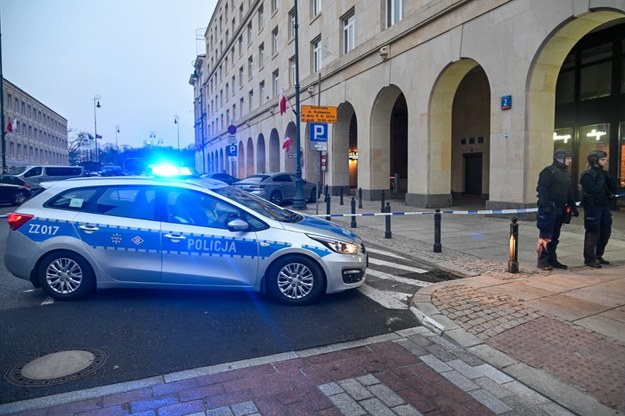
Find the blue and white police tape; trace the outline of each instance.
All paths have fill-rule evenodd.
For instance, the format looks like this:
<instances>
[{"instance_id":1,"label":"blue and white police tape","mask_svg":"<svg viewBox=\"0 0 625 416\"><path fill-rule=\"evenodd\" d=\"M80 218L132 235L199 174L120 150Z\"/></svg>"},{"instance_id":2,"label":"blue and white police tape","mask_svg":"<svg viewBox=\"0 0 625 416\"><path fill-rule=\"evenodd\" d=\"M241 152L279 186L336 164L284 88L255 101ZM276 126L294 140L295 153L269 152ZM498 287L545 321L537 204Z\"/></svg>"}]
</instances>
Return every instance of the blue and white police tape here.
<instances>
[{"instance_id":1,"label":"blue and white police tape","mask_svg":"<svg viewBox=\"0 0 625 416\"><path fill-rule=\"evenodd\" d=\"M478 215L501 214L509 214L524 213L537 212L538 208L527 208L523 209L502 209L480 210L450 210L430 211L401 211L388 213L378 212L371 212L351 214L317 214L312 216L323 217L358 217L381 216L398 216L421 215L429 215L438 213L448 215Z\"/></svg>"}]
</instances>

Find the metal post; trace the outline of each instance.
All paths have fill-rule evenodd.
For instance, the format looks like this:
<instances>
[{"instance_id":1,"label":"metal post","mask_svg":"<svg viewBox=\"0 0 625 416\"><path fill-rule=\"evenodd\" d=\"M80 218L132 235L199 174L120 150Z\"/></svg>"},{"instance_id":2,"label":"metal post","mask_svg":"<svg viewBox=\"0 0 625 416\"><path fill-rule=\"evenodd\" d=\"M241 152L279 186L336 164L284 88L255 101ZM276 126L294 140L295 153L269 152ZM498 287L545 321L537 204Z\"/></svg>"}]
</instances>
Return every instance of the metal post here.
<instances>
[{"instance_id":1,"label":"metal post","mask_svg":"<svg viewBox=\"0 0 625 416\"><path fill-rule=\"evenodd\" d=\"M363 208L362 201L362 188L358 188L358 200L359 200L358 204L358 208L361 209Z\"/></svg>"},{"instance_id":2,"label":"metal post","mask_svg":"<svg viewBox=\"0 0 625 416\"><path fill-rule=\"evenodd\" d=\"M438 253L442 252L441 237L441 216L440 209L436 209L434 216L434 239L433 252Z\"/></svg>"},{"instance_id":3,"label":"metal post","mask_svg":"<svg viewBox=\"0 0 625 416\"><path fill-rule=\"evenodd\" d=\"M100 169L99 164L100 160L98 148L98 142L97 125L96 110L97 108L101 108L100 101L98 101L102 98L98 95L95 95L93 99L94 101L94 132L95 150L97 166L98 170Z\"/></svg>"},{"instance_id":4,"label":"metal post","mask_svg":"<svg viewBox=\"0 0 625 416\"><path fill-rule=\"evenodd\" d=\"M299 48L298 33L299 29L298 18L298 4L297 0L294 0L294 31L295 61L295 93L296 131L296 179L295 194L293 200L293 209L300 210L306 209L306 204L303 192L302 167L302 154L301 143L300 96L299 71Z\"/></svg>"},{"instance_id":5,"label":"metal post","mask_svg":"<svg viewBox=\"0 0 625 416\"><path fill-rule=\"evenodd\" d=\"M342 185L340 188L340 204L341 206L344 205L344 190Z\"/></svg>"},{"instance_id":6,"label":"metal post","mask_svg":"<svg viewBox=\"0 0 625 416\"><path fill-rule=\"evenodd\" d=\"M329 189L327 184L325 185L324 186L324 197L327 202L329 195Z\"/></svg>"},{"instance_id":7,"label":"metal post","mask_svg":"<svg viewBox=\"0 0 625 416\"><path fill-rule=\"evenodd\" d=\"M350 223L351 228L357 228L356 217L355 218L356 208L356 202L354 197L352 197L351 200L351 215L352 213L351 221L351 225Z\"/></svg>"},{"instance_id":8,"label":"metal post","mask_svg":"<svg viewBox=\"0 0 625 416\"><path fill-rule=\"evenodd\" d=\"M510 226L510 233L509 252L508 273L519 273L518 252L518 229L517 218L513 216Z\"/></svg>"},{"instance_id":9,"label":"metal post","mask_svg":"<svg viewBox=\"0 0 625 416\"><path fill-rule=\"evenodd\" d=\"M383 189L381 192L381 205L380 212L385 212L385 192Z\"/></svg>"},{"instance_id":10,"label":"metal post","mask_svg":"<svg viewBox=\"0 0 625 416\"><path fill-rule=\"evenodd\" d=\"M390 216L391 211L390 202L387 202L386 205L385 211L387 214L385 217L385 238L389 239L392 238L391 225L391 214Z\"/></svg>"},{"instance_id":11,"label":"metal post","mask_svg":"<svg viewBox=\"0 0 625 416\"><path fill-rule=\"evenodd\" d=\"M1 156L2 160L1 165L2 173L6 174L8 170L7 168L6 151L6 132L5 132L7 125L5 124L4 111L4 81L2 67L2 48L1 31L0 27L0 119L1 139ZM10 117L8 122L11 122Z\"/></svg>"},{"instance_id":12,"label":"metal post","mask_svg":"<svg viewBox=\"0 0 625 416\"><path fill-rule=\"evenodd\" d=\"M326 220L331 221L331 216L330 218L331 210L331 197L327 195L326 198L326 211L327 217L326 215Z\"/></svg>"}]
</instances>

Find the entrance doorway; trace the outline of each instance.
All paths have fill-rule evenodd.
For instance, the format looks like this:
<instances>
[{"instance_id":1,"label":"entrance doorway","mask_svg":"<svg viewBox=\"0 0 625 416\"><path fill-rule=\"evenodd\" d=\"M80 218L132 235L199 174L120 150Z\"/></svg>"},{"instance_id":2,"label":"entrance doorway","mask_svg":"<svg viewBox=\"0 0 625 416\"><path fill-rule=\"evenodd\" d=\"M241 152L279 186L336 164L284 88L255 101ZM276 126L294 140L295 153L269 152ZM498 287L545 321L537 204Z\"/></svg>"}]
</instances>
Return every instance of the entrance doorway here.
<instances>
[{"instance_id":1,"label":"entrance doorway","mask_svg":"<svg viewBox=\"0 0 625 416\"><path fill-rule=\"evenodd\" d=\"M481 153L464 153L463 155L465 170L464 169L465 185L464 195L470 195L481 196L482 192L482 170L483 154Z\"/></svg>"}]
</instances>

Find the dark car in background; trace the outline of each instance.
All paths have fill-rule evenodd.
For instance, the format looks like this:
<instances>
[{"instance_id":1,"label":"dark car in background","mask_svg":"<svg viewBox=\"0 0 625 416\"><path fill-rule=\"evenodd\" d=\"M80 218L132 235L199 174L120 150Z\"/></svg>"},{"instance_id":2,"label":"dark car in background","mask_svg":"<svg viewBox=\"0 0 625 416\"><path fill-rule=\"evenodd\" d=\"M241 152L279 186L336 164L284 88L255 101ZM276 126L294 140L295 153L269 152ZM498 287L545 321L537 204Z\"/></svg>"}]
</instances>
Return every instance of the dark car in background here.
<instances>
[{"instance_id":1,"label":"dark car in background","mask_svg":"<svg viewBox=\"0 0 625 416\"><path fill-rule=\"evenodd\" d=\"M103 176L123 176L125 175L121 166L111 165L103 165L100 171L100 175Z\"/></svg>"},{"instance_id":2,"label":"dark car in background","mask_svg":"<svg viewBox=\"0 0 625 416\"><path fill-rule=\"evenodd\" d=\"M239 179L230 175L226 173L215 173L211 174L205 173L198 176L201 178L207 178L221 181L231 185L234 183L239 181Z\"/></svg>"},{"instance_id":3,"label":"dark car in background","mask_svg":"<svg viewBox=\"0 0 625 416\"><path fill-rule=\"evenodd\" d=\"M28 185L18 177L11 175L0 175L0 203L8 203L12 205L20 205L30 197L32 192Z\"/></svg>"},{"instance_id":4,"label":"dark car in background","mask_svg":"<svg viewBox=\"0 0 625 416\"><path fill-rule=\"evenodd\" d=\"M233 185L246 191L257 195L278 205L292 201L295 195L296 174L285 172L278 172L276 173L261 173L252 175L237 182ZM307 202L315 202L317 193L315 185L303 179L303 191L304 197Z\"/></svg>"}]
</instances>

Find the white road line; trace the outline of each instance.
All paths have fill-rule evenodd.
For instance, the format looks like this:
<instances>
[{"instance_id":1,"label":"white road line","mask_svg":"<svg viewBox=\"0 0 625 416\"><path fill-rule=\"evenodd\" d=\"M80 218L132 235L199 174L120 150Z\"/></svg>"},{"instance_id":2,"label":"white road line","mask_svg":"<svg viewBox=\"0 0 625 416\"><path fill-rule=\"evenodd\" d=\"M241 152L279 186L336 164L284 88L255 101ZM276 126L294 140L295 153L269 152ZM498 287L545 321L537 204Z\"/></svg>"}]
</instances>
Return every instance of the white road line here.
<instances>
[{"instance_id":1,"label":"white road line","mask_svg":"<svg viewBox=\"0 0 625 416\"><path fill-rule=\"evenodd\" d=\"M52 304L54 303L54 299L50 297L47 297L41 304L41 306L45 305Z\"/></svg>"},{"instance_id":2,"label":"white road line","mask_svg":"<svg viewBox=\"0 0 625 416\"><path fill-rule=\"evenodd\" d=\"M380 254L385 256L392 257L400 259L405 259L405 257L397 254L396 253L388 252L383 250L379 250L374 248L367 247L367 252L371 253Z\"/></svg>"},{"instance_id":3,"label":"white road line","mask_svg":"<svg viewBox=\"0 0 625 416\"><path fill-rule=\"evenodd\" d=\"M413 267L386 261L369 257L369 263L375 265L386 266L407 271L412 272L423 274L428 272L428 270Z\"/></svg>"},{"instance_id":4,"label":"white road line","mask_svg":"<svg viewBox=\"0 0 625 416\"><path fill-rule=\"evenodd\" d=\"M358 289L361 293L386 308L391 309L408 309L407 300L411 295L402 293L379 290L365 284Z\"/></svg>"},{"instance_id":5,"label":"white road line","mask_svg":"<svg viewBox=\"0 0 625 416\"><path fill-rule=\"evenodd\" d=\"M432 283L419 280L402 277L393 275L369 268L367 270L367 275L371 275L378 278L387 280L391 280L411 285L417 285L423 287L431 285Z\"/></svg>"}]
</instances>

